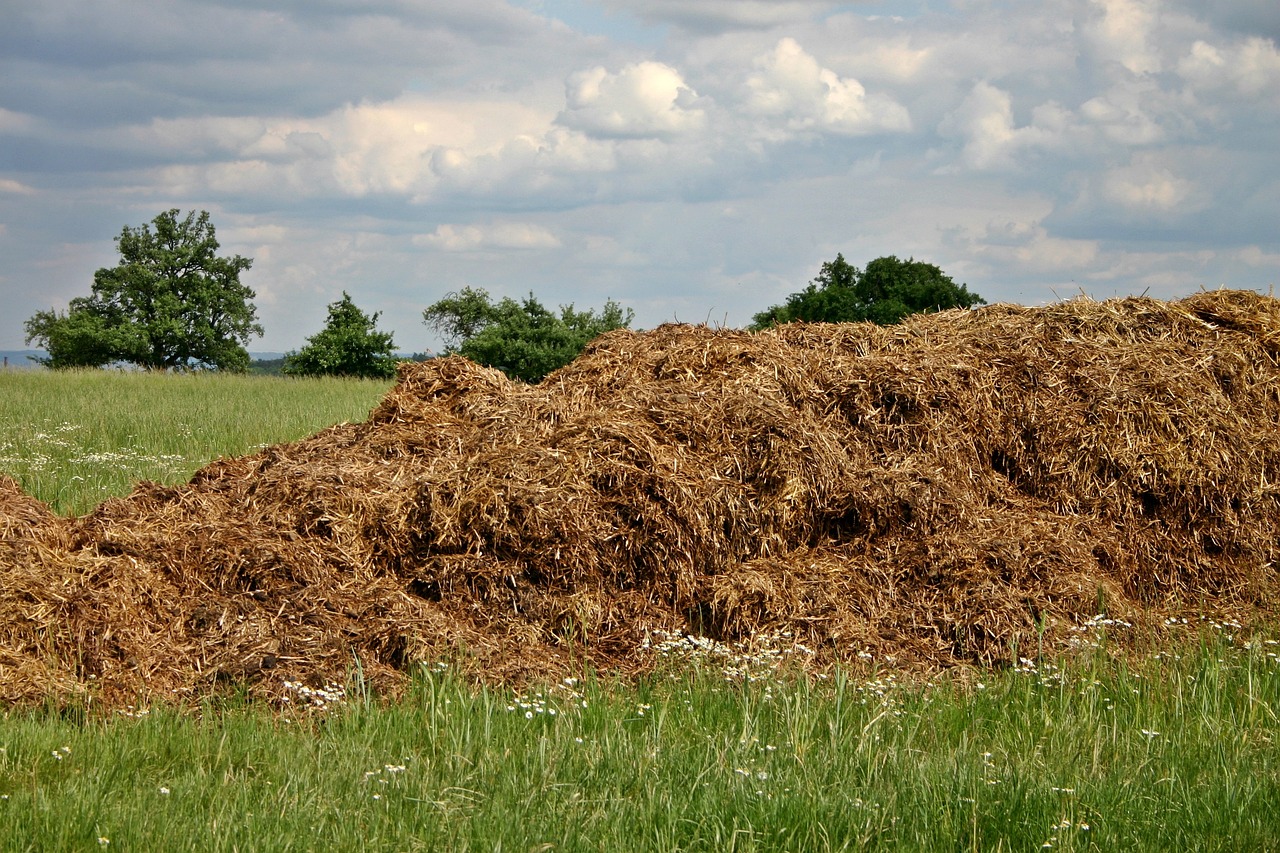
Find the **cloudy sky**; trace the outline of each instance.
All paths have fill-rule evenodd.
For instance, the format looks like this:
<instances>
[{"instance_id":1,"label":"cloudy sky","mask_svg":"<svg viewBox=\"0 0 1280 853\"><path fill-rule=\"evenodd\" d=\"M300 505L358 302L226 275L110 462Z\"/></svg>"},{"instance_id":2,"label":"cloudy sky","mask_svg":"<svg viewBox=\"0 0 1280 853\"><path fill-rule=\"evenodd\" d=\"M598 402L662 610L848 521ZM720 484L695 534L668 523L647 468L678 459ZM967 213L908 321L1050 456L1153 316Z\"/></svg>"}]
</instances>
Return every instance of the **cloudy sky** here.
<instances>
[{"instance_id":1,"label":"cloudy sky","mask_svg":"<svg viewBox=\"0 0 1280 853\"><path fill-rule=\"evenodd\" d=\"M888 253L928 260L991 301L1039 304L1084 292L1096 298L1142 293L1168 298L1219 285L1266 290L1280 283L1280 4L1272 0L901 0L847 3L803 0L0 0L0 349L21 348L26 317L89 292L94 270L116 262L113 237L171 207L210 210L224 252L255 259L247 275L266 333L250 350L293 350L323 326L326 305L348 291L407 352L438 347L438 338L421 321L422 308L464 285L517 297L532 291L545 303L597 307L610 297L635 309L640 328L671 320L737 325L801 287L840 251L856 266Z\"/></svg>"}]
</instances>

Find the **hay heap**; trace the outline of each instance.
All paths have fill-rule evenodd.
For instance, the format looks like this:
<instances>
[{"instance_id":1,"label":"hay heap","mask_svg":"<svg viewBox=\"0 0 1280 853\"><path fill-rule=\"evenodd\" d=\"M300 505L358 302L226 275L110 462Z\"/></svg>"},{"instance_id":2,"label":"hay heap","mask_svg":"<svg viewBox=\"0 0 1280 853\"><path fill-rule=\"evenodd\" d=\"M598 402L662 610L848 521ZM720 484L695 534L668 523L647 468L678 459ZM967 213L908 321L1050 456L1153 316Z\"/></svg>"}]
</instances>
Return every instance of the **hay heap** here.
<instances>
[{"instance_id":1,"label":"hay heap","mask_svg":"<svg viewBox=\"0 0 1280 853\"><path fill-rule=\"evenodd\" d=\"M456 357L400 367L400 382L362 424L336 426L309 439L210 464L180 488L146 484L80 518L63 519L0 478L0 700L23 703L89 692L110 705L150 695L196 697L227 681L270 694L285 680L342 680L357 659L365 676L391 689L415 661L460 654L493 678L555 672L571 659L608 667L637 665L644 631L661 627L729 639L788 629L830 663L871 651L911 665L998 664L1036 645L1038 627L1052 643L1105 605L1112 616L1154 624L1172 609L1235 615L1274 616L1280 501L1280 302L1249 292L1218 291L1168 303L1143 298L1025 308L1006 305L914 317L899 327L792 325L761 334L673 325L645 333L615 332L598 339L580 359L533 387Z\"/></svg>"}]
</instances>

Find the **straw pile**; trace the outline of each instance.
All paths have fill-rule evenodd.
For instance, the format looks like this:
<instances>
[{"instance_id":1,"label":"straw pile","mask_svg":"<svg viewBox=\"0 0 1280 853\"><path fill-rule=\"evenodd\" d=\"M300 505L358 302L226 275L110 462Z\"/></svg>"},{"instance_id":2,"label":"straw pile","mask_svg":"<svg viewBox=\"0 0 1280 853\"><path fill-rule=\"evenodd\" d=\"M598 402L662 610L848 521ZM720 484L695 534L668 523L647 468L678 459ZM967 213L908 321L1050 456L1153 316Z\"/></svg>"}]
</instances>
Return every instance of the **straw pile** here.
<instances>
[{"instance_id":1,"label":"straw pile","mask_svg":"<svg viewBox=\"0 0 1280 853\"><path fill-rule=\"evenodd\" d=\"M152 696L198 697L227 683L270 695L284 681L343 681L354 665L380 688L393 689L416 662L448 656L498 679L556 672L573 661L626 669L642 664L638 649L646 631L665 628L732 640L785 629L816 651L819 664L890 655L902 665L1002 664L1042 642L1058 643L1102 606L1114 617L1154 624L1172 610L1270 618L1277 612L1275 569L1280 538L1280 302L1251 292L1217 291L1170 303L1143 298L1026 308L1005 305L912 318L898 327L791 325L760 334L677 325L604 335L574 363L531 387L456 357L400 367L400 381L363 424L337 426L306 440L212 463L181 488L146 484L80 518L62 519L0 478L0 700L22 703L89 693L108 705Z\"/></svg>"}]
</instances>

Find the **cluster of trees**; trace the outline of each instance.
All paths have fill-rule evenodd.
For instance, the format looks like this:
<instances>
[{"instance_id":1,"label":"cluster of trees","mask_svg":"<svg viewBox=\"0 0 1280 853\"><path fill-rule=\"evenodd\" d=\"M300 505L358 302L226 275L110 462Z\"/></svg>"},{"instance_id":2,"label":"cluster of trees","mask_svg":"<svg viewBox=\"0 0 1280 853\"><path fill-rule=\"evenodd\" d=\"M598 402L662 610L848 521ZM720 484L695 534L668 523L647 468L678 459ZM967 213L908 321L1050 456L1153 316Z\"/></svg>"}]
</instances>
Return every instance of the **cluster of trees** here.
<instances>
[{"instance_id":1,"label":"cluster of trees","mask_svg":"<svg viewBox=\"0 0 1280 853\"><path fill-rule=\"evenodd\" d=\"M395 375L396 363L392 333L378 332L376 325L380 311L368 316L356 306L345 290L342 299L328 306L328 318L323 330L309 338L302 350L285 355L282 371L285 375L301 376L316 375L339 375L376 378L389 378Z\"/></svg>"},{"instance_id":2,"label":"cluster of trees","mask_svg":"<svg viewBox=\"0 0 1280 853\"><path fill-rule=\"evenodd\" d=\"M592 339L605 332L630 326L634 315L632 309L624 309L611 299L600 312L575 310L573 305L561 306L559 313L551 311L538 302L532 293L520 302L506 297L495 304L484 289L464 288L424 310L424 320L449 340L449 351L456 352L478 363L500 369L512 377L536 383L552 371L572 361Z\"/></svg>"},{"instance_id":3,"label":"cluster of trees","mask_svg":"<svg viewBox=\"0 0 1280 853\"><path fill-rule=\"evenodd\" d=\"M863 271L847 263L842 254L837 254L836 260L823 264L818 275L804 290L791 294L785 302L754 315L751 329L758 330L789 322L871 322L882 325L896 324L911 314L955 308L970 308L986 302L964 284L958 285L937 266L912 259L903 261L892 255L871 261Z\"/></svg>"},{"instance_id":4,"label":"cluster of trees","mask_svg":"<svg viewBox=\"0 0 1280 853\"><path fill-rule=\"evenodd\" d=\"M253 264L249 258L217 256L219 246L208 212L181 214L173 208L138 228L125 227L116 242L121 262L95 272L90 296L72 299L67 312L41 311L25 322L27 344L38 343L49 355L43 362L52 368L95 367L122 362L154 370L191 369L246 370L250 362L246 346L251 336L263 334L252 300L256 294L238 279ZM466 287L426 308L422 319L448 340L448 350L531 383L573 360L591 340L606 331L630 327L634 314L610 299L599 313L566 305L553 312L534 298L493 300L484 289ZM910 314L983 304L984 300L931 264L889 256L871 261L862 271L837 254L804 289L753 317L753 331L794 321L897 323ZM377 330L378 313L365 314L344 291L342 299L329 305L326 325L299 350L284 356L284 374L391 377L397 362L392 334Z\"/></svg>"}]
</instances>

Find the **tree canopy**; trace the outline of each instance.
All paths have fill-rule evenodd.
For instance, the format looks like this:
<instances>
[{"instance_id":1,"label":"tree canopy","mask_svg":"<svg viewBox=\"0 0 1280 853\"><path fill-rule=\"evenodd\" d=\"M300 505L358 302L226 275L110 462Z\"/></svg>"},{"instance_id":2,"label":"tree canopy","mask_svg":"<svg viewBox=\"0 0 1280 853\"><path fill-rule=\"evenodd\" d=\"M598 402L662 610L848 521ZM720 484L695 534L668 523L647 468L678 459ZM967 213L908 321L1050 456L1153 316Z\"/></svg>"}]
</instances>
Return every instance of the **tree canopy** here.
<instances>
[{"instance_id":1,"label":"tree canopy","mask_svg":"<svg viewBox=\"0 0 1280 853\"><path fill-rule=\"evenodd\" d=\"M115 241L121 258L117 266L96 270L90 296L71 299L67 313L40 311L25 322L26 342L38 342L50 356L42 361L50 367L97 367L120 361L155 370L205 368L244 371L250 362L245 346L251 336L263 334L252 302L255 292L240 282L240 274L250 268L252 260L240 256L220 257L214 227L206 210L179 218L180 210L170 209L138 228L125 226Z\"/></svg>"},{"instance_id":2,"label":"tree canopy","mask_svg":"<svg viewBox=\"0 0 1280 853\"><path fill-rule=\"evenodd\" d=\"M851 265L839 253L835 260L823 264L819 273L804 290L790 295L784 304L771 307L753 316L752 330L758 330L793 321L842 323L870 321L882 325L896 324L910 314L937 311L956 307L969 308L986 302L980 296L968 290L965 284L958 285L937 266L912 259L904 261L894 256L881 257L870 262L864 271Z\"/></svg>"},{"instance_id":3,"label":"tree canopy","mask_svg":"<svg viewBox=\"0 0 1280 853\"><path fill-rule=\"evenodd\" d=\"M519 301L507 297L495 303L484 289L466 287L429 306L424 312L424 322L444 335L449 343L448 351L460 354L482 365L498 368L511 377L536 383L548 374L576 358L591 340L604 332L630 326L635 314L609 299L600 312L575 310L573 305L561 306L558 314L544 307L532 294Z\"/></svg>"},{"instance_id":4,"label":"tree canopy","mask_svg":"<svg viewBox=\"0 0 1280 853\"><path fill-rule=\"evenodd\" d=\"M393 334L377 331L376 325L380 312L368 316L356 306L349 295L344 290L342 299L328 305L328 318L324 329L308 339L307 343L300 351L287 354L284 360L283 373L296 376L319 375L333 375L368 378L391 378L395 373Z\"/></svg>"}]
</instances>

